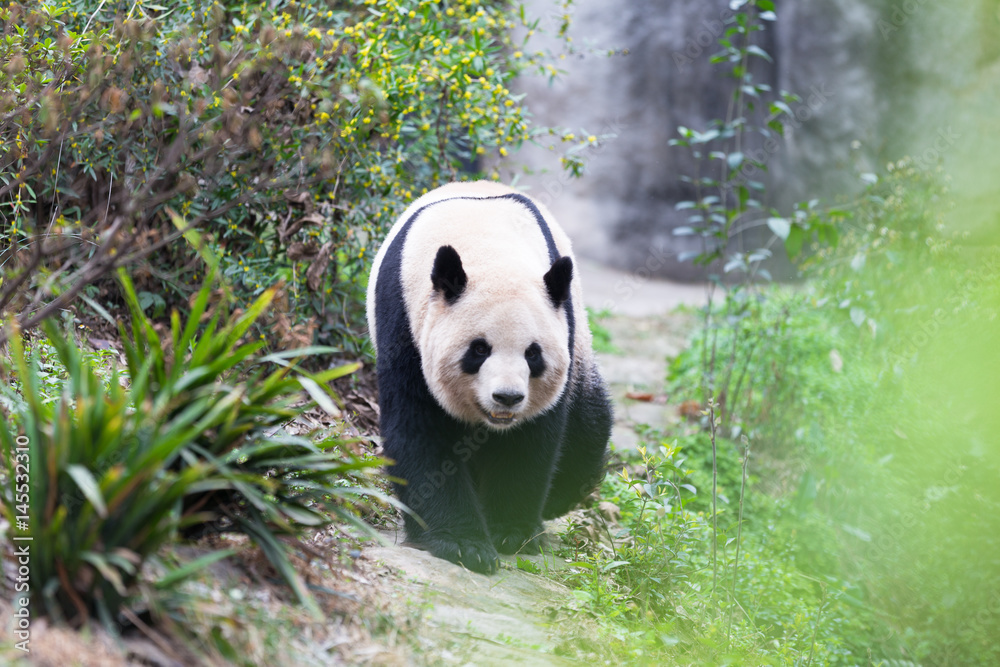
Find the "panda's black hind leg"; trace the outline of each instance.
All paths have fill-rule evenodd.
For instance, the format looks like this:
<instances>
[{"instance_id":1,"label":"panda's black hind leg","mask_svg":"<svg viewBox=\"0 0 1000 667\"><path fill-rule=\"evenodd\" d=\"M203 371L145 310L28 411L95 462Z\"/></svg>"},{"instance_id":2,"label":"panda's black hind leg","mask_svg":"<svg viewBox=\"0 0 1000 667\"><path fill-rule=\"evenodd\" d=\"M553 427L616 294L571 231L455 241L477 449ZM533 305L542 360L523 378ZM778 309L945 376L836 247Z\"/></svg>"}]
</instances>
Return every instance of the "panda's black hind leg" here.
<instances>
[{"instance_id":1,"label":"panda's black hind leg","mask_svg":"<svg viewBox=\"0 0 1000 667\"><path fill-rule=\"evenodd\" d=\"M605 474L607 462L607 448L613 422L613 413L610 400L603 381L596 369L591 369L589 376L573 395L561 448L555 471L542 514L544 519L551 519L565 514L583 500L599 485Z\"/></svg>"}]
</instances>

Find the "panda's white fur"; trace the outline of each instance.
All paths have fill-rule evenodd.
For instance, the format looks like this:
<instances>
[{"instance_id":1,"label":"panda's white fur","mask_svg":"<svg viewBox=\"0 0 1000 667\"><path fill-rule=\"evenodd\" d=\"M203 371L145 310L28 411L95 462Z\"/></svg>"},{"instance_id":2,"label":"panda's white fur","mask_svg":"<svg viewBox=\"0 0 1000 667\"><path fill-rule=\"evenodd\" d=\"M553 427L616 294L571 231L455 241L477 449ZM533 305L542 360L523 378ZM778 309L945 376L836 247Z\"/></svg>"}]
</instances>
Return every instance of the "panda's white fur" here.
<instances>
[{"instance_id":1,"label":"panda's white fur","mask_svg":"<svg viewBox=\"0 0 1000 667\"><path fill-rule=\"evenodd\" d=\"M542 519L560 516L589 495L603 476L613 416L607 392L594 361L579 275L574 275L571 243L546 209L521 193L496 183L476 182L445 185L415 200L392 228L375 259L368 287L368 316L371 338L376 347L382 441L399 499L422 517L404 516L408 539L439 556L485 573L497 568L497 553L537 552Z\"/></svg>"},{"instance_id":2,"label":"panda's white fur","mask_svg":"<svg viewBox=\"0 0 1000 667\"><path fill-rule=\"evenodd\" d=\"M377 339L374 305L377 278L383 255L404 222L420 209L435 202L433 210L414 221L403 250L402 282L412 335L420 351L423 371L431 392L445 410L455 418L468 423L482 423L500 430L540 414L555 405L567 386L570 363L568 322L564 311L551 305L542 279L552 264L545 240L532 213L515 200L482 200L518 191L493 181L447 184L417 199L394 225L374 262L368 290L368 319L373 342ZM470 292L451 306L433 290L430 275L436 251L445 244L455 248L469 277ZM469 342L477 338L487 338L494 349L478 373L471 375L462 372L458 362ZM588 327L575 328L574 349L578 369L591 364L592 342ZM572 257L571 242L544 206L534 202L547 222L560 256ZM540 344L547 367L543 376L532 380L523 354L532 341ZM586 323L580 277L575 275L571 286L575 321ZM495 402L493 394L504 389L523 393L527 398L513 409ZM490 419L489 415L512 416L511 420Z\"/></svg>"}]
</instances>

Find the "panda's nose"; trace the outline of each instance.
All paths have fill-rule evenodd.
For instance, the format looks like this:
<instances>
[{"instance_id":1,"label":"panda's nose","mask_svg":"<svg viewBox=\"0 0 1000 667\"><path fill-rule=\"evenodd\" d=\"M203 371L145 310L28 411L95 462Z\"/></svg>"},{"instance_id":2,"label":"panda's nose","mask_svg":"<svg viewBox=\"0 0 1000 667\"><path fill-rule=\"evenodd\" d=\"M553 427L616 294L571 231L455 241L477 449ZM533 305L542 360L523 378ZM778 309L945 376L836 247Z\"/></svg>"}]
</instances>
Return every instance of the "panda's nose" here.
<instances>
[{"instance_id":1,"label":"panda's nose","mask_svg":"<svg viewBox=\"0 0 1000 667\"><path fill-rule=\"evenodd\" d=\"M524 399L524 393L506 392L493 392L493 399L499 403L508 407L512 407L518 404Z\"/></svg>"}]
</instances>

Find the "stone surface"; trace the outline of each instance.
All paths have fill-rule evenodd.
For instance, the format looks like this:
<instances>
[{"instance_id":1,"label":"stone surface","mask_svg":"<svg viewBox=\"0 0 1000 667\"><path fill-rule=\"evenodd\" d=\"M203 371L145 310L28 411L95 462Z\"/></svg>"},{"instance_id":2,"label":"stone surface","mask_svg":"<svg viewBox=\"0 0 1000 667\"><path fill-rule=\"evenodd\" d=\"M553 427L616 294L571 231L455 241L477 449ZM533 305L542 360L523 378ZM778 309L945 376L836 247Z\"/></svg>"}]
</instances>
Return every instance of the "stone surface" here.
<instances>
[{"instance_id":1,"label":"stone surface","mask_svg":"<svg viewBox=\"0 0 1000 667\"><path fill-rule=\"evenodd\" d=\"M686 280L702 277L704 271L678 259L679 253L700 250L694 237L673 237L672 228L687 224L687 212L674 210L676 203L694 195L680 175L696 175L697 167L689 152L667 145L680 126L706 131L712 119L726 117L733 86L721 66L710 64L708 58L719 50L715 42L725 29L729 0L636 0L628 3L576 0L571 30L575 49L557 63L566 73L550 84L547 78L525 75L511 87L526 94L529 107L540 124L611 136L587 149L588 171L582 179L572 182L559 172L555 154L538 147L525 147L507 162L512 174L522 162L535 172L520 178L534 196L547 203L575 241L578 254L629 270ZM887 45L877 30L883 0L804 0L779 3L779 20L757 36L760 46L773 56L773 63L751 58L756 81L799 94L803 101L792 105L796 115L786 126L786 142L767 151L759 135L747 135L744 153L758 153L770 172L749 175L768 184L769 203L785 208L791 202L857 188L857 170L870 170L875 153L884 148L877 139L888 106L880 94L879 65ZM527 10L551 27L557 20L550 0L528 0ZM771 235L759 224L744 232L743 243L756 247ZM542 36L535 46L558 53L566 48L555 38Z\"/></svg>"},{"instance_id":2,"label":"stone surface","mask_svg":"<svg viewBox=\"0 0 1000 667\"><path fill-rule=\"evenodd\" d=\"M409 638L414 647L424 645L429 664L464 665L493 665L514 663L533 665L570 665L578 662L561 657L559 653L579 656L581 649L585 655L589 621L577 608L575 599L569 589L546 577L516 569L516 557L504 556L504 569L491 576L474 573L415 548L403 545L403 532L382 534L388 545L365 548L365 557L396 572L389 585L399 600L409 600L422 610L417 636ZM526 557L541 569L559 567L552 559L546 564L541 556Z\"/></svg>"}]
</instances>

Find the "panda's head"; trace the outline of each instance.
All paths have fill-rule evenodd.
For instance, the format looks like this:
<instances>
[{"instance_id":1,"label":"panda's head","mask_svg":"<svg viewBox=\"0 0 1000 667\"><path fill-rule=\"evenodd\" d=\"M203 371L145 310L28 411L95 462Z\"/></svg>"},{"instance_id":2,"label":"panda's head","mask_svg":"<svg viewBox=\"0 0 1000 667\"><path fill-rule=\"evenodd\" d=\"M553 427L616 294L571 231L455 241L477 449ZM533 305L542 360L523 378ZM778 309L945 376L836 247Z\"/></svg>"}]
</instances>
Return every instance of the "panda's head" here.
<instances>
[{"instance_id":1,"label":"panda's head","mask_svg":"<svg viewBox=\"0 0 1000 667\"><path fill-rule=\"evenodd\" d=\"M433 290L419 341L425 378L434 396L447 412L462 422L485 425L498 431L510 428L533 418L556 404L566 387L570 363L568 319L563 305L569 298L573 269L570 257L557 259L542 276L511 275L501 278L491 275L467 275L457 251L450 246L441 246L437 252L431 275Z\"/></svg>"}]
</instances>

